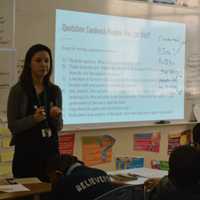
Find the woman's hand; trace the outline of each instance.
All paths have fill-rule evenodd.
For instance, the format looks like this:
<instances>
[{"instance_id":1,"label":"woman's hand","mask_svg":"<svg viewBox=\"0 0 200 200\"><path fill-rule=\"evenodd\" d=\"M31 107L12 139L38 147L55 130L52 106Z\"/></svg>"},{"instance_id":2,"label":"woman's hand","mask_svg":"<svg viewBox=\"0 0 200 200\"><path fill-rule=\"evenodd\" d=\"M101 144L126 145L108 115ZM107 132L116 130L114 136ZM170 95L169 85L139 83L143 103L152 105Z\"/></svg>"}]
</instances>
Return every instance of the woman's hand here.
<instances>
[{"instance_id":1,"label":"woman's hand","mask_svg":"<svg viewBox=\"0 0 200 200\"><path fill-rule=\"evenodd\" d=\"M46 113L44 107L41 106L41 107L36 108L35 112L33 116L36 122L40 122L46 119Z\"/></svg>"},{"instance_id":2,"label":"woman's hand","mask_svg":"<svg viewBox=\"0 0 200 200\"><path fill-rule=\"evenodd\" d=\"M61 109L57 106L52 106L50 109L50 117L54 119L58 118L58 117L61 113Z\"/></svg>"}]
</instances>

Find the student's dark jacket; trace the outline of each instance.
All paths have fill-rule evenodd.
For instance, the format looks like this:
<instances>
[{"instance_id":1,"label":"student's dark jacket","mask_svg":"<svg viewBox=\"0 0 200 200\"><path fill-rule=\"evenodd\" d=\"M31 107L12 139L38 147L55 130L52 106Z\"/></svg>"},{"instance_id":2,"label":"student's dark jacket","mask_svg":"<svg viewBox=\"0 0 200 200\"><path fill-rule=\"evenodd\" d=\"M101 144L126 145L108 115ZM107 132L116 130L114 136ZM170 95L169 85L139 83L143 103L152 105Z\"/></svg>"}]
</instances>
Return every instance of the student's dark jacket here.
<instances>
[{"instance_id":1,"label":"student's dark jacket","mask_svg":"<svg viewBox=\"0 0 200 200\"><path fill-rule=\"evenodd\" d=\"M196 186L180 188L175 186L170 180L167 175L166 177L162 178L159 184L150 192L149 196L149 200L200 200L200 184L194 185ZM187 181L186 179L185 181Z\"/></svg>"},{"instance_id":2,"label":"student's dark jacket","mask_svg":"<svg viewBox=\"0 0 200 200\"><path fill-rule=\"evenodd\" d=\"M92 168L82 165L75 168L74 168L72 172L69 174L65 173L61 178L52 191L51 196L51 200L76 200L80 199L91 200L108 191L112 190L114 187L111 182L110 177L103 171L99 169Z\"/></svg>"}]
</instances>

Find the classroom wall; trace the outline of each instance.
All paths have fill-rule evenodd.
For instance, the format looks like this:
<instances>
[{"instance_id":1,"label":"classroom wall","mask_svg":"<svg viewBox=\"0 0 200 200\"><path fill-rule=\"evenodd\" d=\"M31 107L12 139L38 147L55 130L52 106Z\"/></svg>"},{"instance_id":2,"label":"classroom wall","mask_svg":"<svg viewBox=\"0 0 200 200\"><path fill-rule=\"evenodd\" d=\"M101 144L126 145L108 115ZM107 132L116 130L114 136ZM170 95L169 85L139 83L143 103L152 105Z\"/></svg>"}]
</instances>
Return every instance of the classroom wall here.
<instances>
[{"instance_id":1,"label":"classroom wall","mask_svg":"<svg viewBox=\"0 0 200 200\"><path fill-rule=\"evenodd\" d=\"M150 4L142 2L132 1L100 0L102 1L94 0L85 0L87 1L75 0L68 1L60 0L53 1L45 0L41 1L37 0L28 2L25 0L17 0L16 5L16 49L17 47L16 55L18 64L21 59L22 59L27 48L32 44L40 42L49 45L53 50L54 44L54 36L55 12L55 8L76 10L90 12L88 11L99 12L103 14L110 14L122 16L131 16L149 19L154 19L178 22L182 22L186 24L187 28L187 45L186 56L188 59L199 52L200 48L200 43L195 42L199 35L200 30L199 11L192 9L188 9L180 7L176 7L165 5ZM105 129L99 130L92 130L74 131L75 135L75 142L74 153L82 160L82 137L87 136L95 136L109 134L117 140L113 148L113 158L112 162L98 165L96 166L104 169L111 170L115 169L115 157L120 156L143 156L145 159L145 166L150 166L150 161L153 159L167 160L168 158L167 148L168 144L168 133L174 132L174 133L183 131L191 127L191 124L180 124L182 125L162 126L147 126L143 128L142 126L135 128L130 126L130 128ZM133 151L133 137L134 133L145 133L154 132L156 131L160 132L161 136L161 141L160 152L156 153L140 151ZM192 105L194 102L193 94L191 92L195 85L188 86L187 82L194 78L193 75L191 79L188 73L186 85L186 92L189 98L186 97L185 106L185 119L188 121L194 118L192 114Z\"/></svg>"},{"instance_id":2,"label":"classroom wall","mask_svg":"<svg viewBox=\"0 0 200 200\"><path fill-rule=\"evenodd\" d=\"M192 68L192 72L189 64L195 60L197 65L200 61L199 57L200 43L199 35L200 29L200 23L199 10L168 6L148 4L141 2L134 2L110 0L85 0L84 3L80 0L70 0L72 1L59 0L55 1L47 0L40 1L40 0L29 1L25 0L16 0L15 19L15 36L16 58L16 65L13 69L13 73L16 74L15 81L16 81L20 72L26 50L33 44L38 43L42 43L47 45L54 50L54 30L55 14L54 12L55 8L75 9L83 11L87 11L91 10L95 12L100 12L106 14L122 15L156 19L182 22L186 23L187 29L187 50L186 54L187 60L186 75L186 96L185 103L186 123L176 123L165 125L154 125L152 124L126 127L122 128L111 128L92 130L79 130L71 132L75 134L74 151L75 156L76 155L82 160L82 138L86 136L92 136L111 135L116 141L112 149L112 160L103 164L95 165L96 167L107 170L115 170L115 158L119 156L127 156L131 157L138 156L144 157L146 167L150 167L150 163L152 159L164 160L168 160L168 133L179 133L191 128L196 124L187 122L195 118L194 117L192 111L193 104L199 101L199 96L200 92L198 87L199 81L198 77L199 73L197 69ZM134 134L139 133L152 133L154 132L160 132L161 137L160 144L160 150L158 153L142 151L133 151Z\"/></svg>"},{"instance_id":3,"label":"classroom wall","mask_svg":"<svg viewBox=\"0 0 200 200\"><path fill-rule=\"evenodd\" d=\"M103 164L95 165L96 167L107 170L114 170L116 169L115 162L116 157L122 157L120 156L127 157L144 157L144 163L145 167L151 167L151 160L163 160L167 161L169 156L168 151L168 135L171 134L178 134L186 130L191 130L194 125L194 124L175 124L173 125L167 125L142 127L124 128L110 129L100 130L76 131L75 132L75 144L74 153L80 158L82 158L82 137L89 136L98 136L107 134L110 135L116 139L116 141L112 149L113 153L113 155L112 162L107 163ZM159 132L161 137L160 142L160 151L158 152L136 151L134 149L134 134L143 133L153 133L155 132Z\"/></svg>"}]
</instances>

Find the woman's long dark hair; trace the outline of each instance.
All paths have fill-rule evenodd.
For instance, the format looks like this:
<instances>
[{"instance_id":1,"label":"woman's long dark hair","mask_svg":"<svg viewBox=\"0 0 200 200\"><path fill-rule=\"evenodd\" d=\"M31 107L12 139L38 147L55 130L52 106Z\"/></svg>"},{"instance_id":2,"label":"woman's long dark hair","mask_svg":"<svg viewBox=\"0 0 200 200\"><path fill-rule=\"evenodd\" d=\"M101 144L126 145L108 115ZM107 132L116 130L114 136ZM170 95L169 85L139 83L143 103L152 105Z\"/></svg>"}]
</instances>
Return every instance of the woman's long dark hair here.
<instances>
[{"instance_id":1,"label":"woman's long dark hair","mask_svg":"<svg viewBox=\"0 0 200 200\"><path fill-rule=\"evenodd\" d=\"M44 83L45 85L49 85L51 82L50 83L50 78L52 71L53 66L52 55L51 50L46 46L42 44L37 44L32 46L31 46L27 52L25 56L25 59L23 69L19 79L22 86L26 89L30 89L32 86L33 85L31 71L31 61L33 56L37 53L41 51L45 51L49 54L50 60L50 68L47 74L44 78Z\"/></svg>"}]
</instances>

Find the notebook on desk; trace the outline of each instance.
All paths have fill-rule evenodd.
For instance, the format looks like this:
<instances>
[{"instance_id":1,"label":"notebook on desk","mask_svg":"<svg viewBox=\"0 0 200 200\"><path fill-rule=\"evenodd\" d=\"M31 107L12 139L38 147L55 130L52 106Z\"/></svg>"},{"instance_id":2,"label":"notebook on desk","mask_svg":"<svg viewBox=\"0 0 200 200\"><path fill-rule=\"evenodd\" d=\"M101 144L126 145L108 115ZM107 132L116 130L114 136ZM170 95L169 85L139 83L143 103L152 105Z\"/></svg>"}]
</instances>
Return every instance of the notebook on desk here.
<instances>
[{"instance_id":1,"label":"notebook on desk","mask_svg":"<svg viewBox=\"0 0 200 200\"><path fill-rule=\"evenodd\" d=\"M29 177L27 178L17 178L13 179L18 183L23 184L28 184L39 183L43 183L36 177Z\"/></svg>"},{"instance_id":2,"label":"notebook on desk","mask_svg":"<svg viewBox=\"0 0 200 200\"><path fill-rule=\"evenodd\" d=\"M124 182L137 180L138 179L137 175L131 174L116 174L114 175L110 175L110 176L113 180L118 181Z\"/></svg>"},{"instance_id":3,"label":"notebook on desk","mask_svg":"<svg viewBox=\"0 0 200 200\"><path fill-rule=\"evenodd\" d=\"M13 192L26 191L31 191L23 185L19 183L16 182L15 179L11 178L4 178L6 179L1 179L0 182L0 192L4 192L9 193Z\"/></svg>"}]
</instances>

